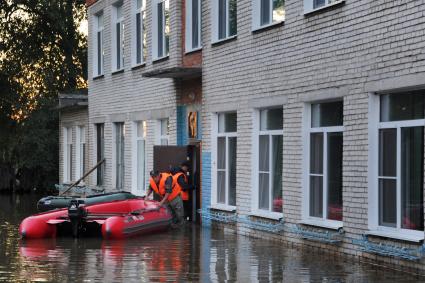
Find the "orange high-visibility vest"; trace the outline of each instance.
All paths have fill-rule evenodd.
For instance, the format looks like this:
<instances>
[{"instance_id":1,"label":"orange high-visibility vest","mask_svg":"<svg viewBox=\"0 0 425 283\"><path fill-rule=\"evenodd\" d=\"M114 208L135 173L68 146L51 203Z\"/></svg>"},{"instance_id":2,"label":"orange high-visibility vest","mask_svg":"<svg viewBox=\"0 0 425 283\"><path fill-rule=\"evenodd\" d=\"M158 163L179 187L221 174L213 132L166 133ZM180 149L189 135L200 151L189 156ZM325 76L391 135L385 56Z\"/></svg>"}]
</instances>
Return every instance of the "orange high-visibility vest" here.
<instances>
[{"instance_id":1,"label":"orange high-visibility vest","mask_svg":"<svg viewBox=\"0 0 425 283\"><path fill-rule=\"evenodd\" d=\"M186 183L188 182L186 174L182 173L184 172L179 172L173 176L173 183L174 181L176 185L174 186L178 187L181 192L181 196L183 201L185 201L189 200L189 191L184 191L183 189L178 182L178 179L181 175L184 176L185 181Z\"/></svg>"},{"instance_id":2,"label":"orange high-visibility vest","mask_svg":"<svg viewBox=\"0 0 425 283\"><path fill-rule=\"evenodd\" d=\"M162 197L164 197L166 193L165 190L165 183L168 177L170 176L172 177L172 175L168 173L160 173L161 175L160 182L159 180L159 185L156 184L152 177L150 179L150 184L152 188L156 193ZM174 178L171 179L173 180L172 185L172 191L169 195L167 199L170 202L175 198L180 195L181 189L181 188L176 186L175 183Z\"/></svg>"}]
</instances>

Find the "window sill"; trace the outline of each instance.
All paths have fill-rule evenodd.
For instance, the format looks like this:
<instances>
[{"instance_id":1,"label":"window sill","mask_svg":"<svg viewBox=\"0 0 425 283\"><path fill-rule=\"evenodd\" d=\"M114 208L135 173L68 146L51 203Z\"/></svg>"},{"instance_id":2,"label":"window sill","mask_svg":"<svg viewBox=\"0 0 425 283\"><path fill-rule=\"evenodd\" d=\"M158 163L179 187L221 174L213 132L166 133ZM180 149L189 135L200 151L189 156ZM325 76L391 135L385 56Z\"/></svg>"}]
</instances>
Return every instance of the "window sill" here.
<instances>
[{"instance_id":1,"label":"window sill","mask_svg":"<svg viewBox=\"0 0 425 283\"><path fill-rule=\"evenodd\" d=\"M110 74L115 75L121 73L125 72L124 71L123 67L122 69L116 70L115 70Z\"/></svg>"},{"instance_id":2,"label":"window sill","mask_svg":"<svg viewBox=\"0 0 425 283\"><path fill-rule=\"evenodd\" d=\"M102 74L100 75L95 76L91 79L94 80L98 80L104 78L104 74Z\"/></svg>"},{"instance_id":3,"label":"window sill","mask_svg":"<svg viewBox=\"0 0 425 283\"><path fill-rule=\"evenodd\" d=\"M255 210L257 211L253 211L248 215L252 216L264 218L275 220L281 220L283 217L283 213L273 212L265 211Z\"/></svg>"},{"instance_id":4,"label":"window sill","mask_svg":"<svg viewBox=\"0 0 425 283\"><path fill-rule=\"evenodd\" d=\"M145 67L146 63L139 63L141 64L136 64L132 66L131 70L135 70L139 69L143 67Z\"/></svg>"},{"instance_id":5,"label":"window sill","mask_svg":"<svg viewBox=\"0 0 425 283\"><path fill-rule=\"evenodd\" d=\"M334 230L338 230L342 228L343 228L343 222L341 221L324 220L316 219L307 219L300 222L298 223L305 225L313 226L330 229Z\"/></svg>"},{"instance_id":6,"label":"window sill","mask_svg":"<svg viewBox=\"0 0 425 283\"><path fill-rule=\"evenodd\" d=\"M169 55L167 55L165 56L152 59L153 64L154 63L158 63L166 60L169 58Z\"/></svg>"},{"instance_id":7,"label":"window sill","mask_svg":"<svg viewBox=\"0 0 425 283\"><path fill-rule=\"evenodd\" d=\"M422 231L412 231L412 233L407 233L396 231L391 231L373 230L369 230L364 234L368 235L387 238L394 239L411 242L416 242L416 243L420 242L424 240L424 232Z\"/></svg>"},{"instance_id":8,"label":"window sill","mask_svg":"<svg viewBox=\"0 0 425 283\"><path fill-rule=\"evenodd\" d=\"M346 0L340 0L336 2L331 4L328 4L324 6L318 8L305 11L304 10L304 15L307 16L323 10L325 10L334 6L340 5L346 2L344 1Z\"/></svg>"},{"instance_id":9,"label":"window sill","mask_svg":"<svg viewBox=\"0 0 425 283\"><path fill-rule=\"evenodd\" d=\"M218 210L229 212L236 212L236 207L234 206L230 206L222 204L214 204L209 207L211 208L209 209Z\"/></svg>"},{"instance_id":10,"label":"window sill","mask_svg":"<svg viewBox=\"0 0 425 283\"><path fill-rule=\"evenodd\" d=\"M188 54L194 53L198 51L201 51L202 50L202 46L197 48L196 48L188 50L189 51L185 51L185 55L190 55Z\"/></svg>"},{"instance_id":11,"label":"window sill","mask_svg":"<svg viewBox=\"0 0 425 283\"><path fill-rule=\"evenodd\" d=\"M278 21L280 22L275 22L270 24L256 27L252 29L252 33L259 33L259 32L275 28L276 27L283 26L283 25L285 21Z\"/></svg>"},{"instance_id":12,"label":"window sill","mask_svg":"<svg viewBox=\"0 0 425 283\"><path fill-rule=\"evenodd\" d=\"M210 44L213 46L218 46L222 44L226 43L230 41L235 40L237 39L237 35L236 35L222 39L214 41Z\"/></svg>"}]
</instances>

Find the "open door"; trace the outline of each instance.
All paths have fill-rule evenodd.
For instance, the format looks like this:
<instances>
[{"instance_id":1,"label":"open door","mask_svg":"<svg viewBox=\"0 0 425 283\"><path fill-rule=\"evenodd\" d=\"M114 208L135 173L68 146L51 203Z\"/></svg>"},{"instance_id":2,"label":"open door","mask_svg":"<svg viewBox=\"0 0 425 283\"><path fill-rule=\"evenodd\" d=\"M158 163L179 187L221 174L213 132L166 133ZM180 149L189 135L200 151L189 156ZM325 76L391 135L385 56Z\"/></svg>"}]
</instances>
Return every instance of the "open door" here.
<instances>
[{"instance_id":1,"label":"open door","mask_svg":"<svg viewBox=\"0 0 425 283\"><path fill-rule=\"evenodd\" d=\"M195 190L190 193L190 200L192 204L192 216L191 218L193 222L199 222L199 217L197 217L197 210L200 209L200 196L201 192L200 183L200 144L195 145L181 146L154 146L154 168L152 169L162 172L169 172L171 168L179 166L182 162L187 161L190 163L189 182L195 186Z\"/></svg>"}]
</instances>

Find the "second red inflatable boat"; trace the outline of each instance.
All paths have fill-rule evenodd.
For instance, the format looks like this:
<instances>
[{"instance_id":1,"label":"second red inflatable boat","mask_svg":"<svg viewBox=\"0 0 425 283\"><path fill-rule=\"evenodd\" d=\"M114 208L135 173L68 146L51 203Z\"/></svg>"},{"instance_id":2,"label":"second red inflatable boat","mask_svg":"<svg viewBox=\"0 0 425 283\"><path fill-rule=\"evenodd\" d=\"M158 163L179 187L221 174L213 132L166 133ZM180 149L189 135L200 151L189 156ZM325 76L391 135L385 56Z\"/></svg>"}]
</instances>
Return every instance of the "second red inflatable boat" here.
<instances>
[{"instance_id":1,"label":"second red inflatable boat","mask_svg":"<svg viewBox=\"0 0 425 283\"><path fill-rule=\"evenodd\" d=\"M148 233L163 231L169 228L172 218L170 211L164 207L159 207L157 202L151 201L145 201L141 198L128 200L116 201L85 206L82 201L76 200L71 201L70 206L65 209L60 209L31 216L23 220L20 226L19 231L21 237L26 239L54 237L64 235L71 235L75 237L84 236L93 236L101 235L105 238L112 239L120 239Z\"/></svg>"}]
</instances>

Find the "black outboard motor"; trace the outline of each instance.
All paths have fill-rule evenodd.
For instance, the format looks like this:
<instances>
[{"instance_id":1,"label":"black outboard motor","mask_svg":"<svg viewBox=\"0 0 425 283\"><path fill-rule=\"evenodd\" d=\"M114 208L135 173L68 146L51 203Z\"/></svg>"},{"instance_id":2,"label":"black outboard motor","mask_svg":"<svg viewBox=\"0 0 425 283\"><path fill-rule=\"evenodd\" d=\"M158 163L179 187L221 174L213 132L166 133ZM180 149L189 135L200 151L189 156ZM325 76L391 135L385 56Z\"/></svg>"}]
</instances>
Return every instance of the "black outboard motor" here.
<instances>
[{"instance_id":1,"label":"black outboard motor","mask_svg":"<svg viewBox=\"0 0 425 283\"><path fill-rule=\"evenodd\" d=\"M87 215L86 211L84 208L84 200L72 199L68 208L68 216L70 220L72 228L72 234L74 238L78 237L83 218Z\"/></svg>"}]
</instances>

